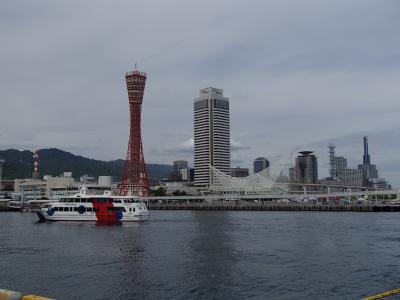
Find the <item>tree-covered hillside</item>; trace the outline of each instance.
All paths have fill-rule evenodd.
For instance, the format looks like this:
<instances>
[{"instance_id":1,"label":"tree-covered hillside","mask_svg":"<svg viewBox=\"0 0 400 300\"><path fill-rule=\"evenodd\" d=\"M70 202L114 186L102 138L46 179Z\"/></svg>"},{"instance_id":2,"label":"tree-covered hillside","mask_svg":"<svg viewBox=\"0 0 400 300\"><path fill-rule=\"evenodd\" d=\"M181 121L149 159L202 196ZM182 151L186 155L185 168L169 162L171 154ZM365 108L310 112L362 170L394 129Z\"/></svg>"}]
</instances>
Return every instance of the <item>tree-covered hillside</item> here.
<instances>
[{"instance_id":1,"label":"tree-covered hillside","mask_svg":"<svg viewBox=\"0 0 400 300\"><path fill-rule=\"evenodd\" d=\"M51 149L43 149L39 150L40 162L40 174L58 176L65 172L72 172L74 178L79 179L79 177L85 174L97 177L102 175L107 176L112 176L119 181L123 171L124 160L104 161L91 159L75 155L71 153L54 148ZM31 177L33 169L33 153L30 151L21 151L13 149L7 150L0 150L0 158L6 161L3 168L3 179L27 178ZM149 177L153 179L160 179L168 177L172 169L171 165L151 164L147 164L146 166Z\"/></svg>"}]
</instances>

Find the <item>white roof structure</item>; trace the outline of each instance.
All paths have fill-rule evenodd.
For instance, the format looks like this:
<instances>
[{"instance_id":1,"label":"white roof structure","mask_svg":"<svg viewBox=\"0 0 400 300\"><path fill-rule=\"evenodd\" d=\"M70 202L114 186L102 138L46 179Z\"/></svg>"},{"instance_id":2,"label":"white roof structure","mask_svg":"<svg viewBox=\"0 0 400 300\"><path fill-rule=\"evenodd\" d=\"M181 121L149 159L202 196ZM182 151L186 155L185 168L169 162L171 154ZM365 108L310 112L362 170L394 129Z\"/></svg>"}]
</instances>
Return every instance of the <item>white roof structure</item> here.
<instances>
[{"instance_id":1,"label":"white roof structure","mask_svg":"<svg viewBox=\"0 0 400 300\"><path fill-rule=\"evenodd\" d=\"M283 175L288 172L288 170L291 165L291 162L292 152L289 157L285 157L279 161L273 164L269 167L259 172L246 177L232 177L224 173L210 165L209 167L212 180L212 184L210 189L212 192L223 193L230 193L237 194L235 193L246 194L260 194L271 193L274 188L274 193L277 190L287 190L288 182L289 180L287 175Z\"/></svg>"}]
</instances>

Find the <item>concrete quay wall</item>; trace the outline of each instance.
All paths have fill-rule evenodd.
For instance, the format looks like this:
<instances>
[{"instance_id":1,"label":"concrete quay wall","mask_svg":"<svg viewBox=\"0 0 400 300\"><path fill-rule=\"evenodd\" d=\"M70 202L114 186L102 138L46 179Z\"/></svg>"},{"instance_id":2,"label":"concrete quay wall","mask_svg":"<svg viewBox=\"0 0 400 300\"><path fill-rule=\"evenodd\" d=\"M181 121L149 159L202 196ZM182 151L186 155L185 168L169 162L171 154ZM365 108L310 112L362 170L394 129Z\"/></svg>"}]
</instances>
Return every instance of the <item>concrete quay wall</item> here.
<instances>
[{"instance_id":1,"label":"concrete quay wall","mask_svg":"<svg viewBox=\"0 0 400 300\"><path fill-rule=\"evenodd\" d=\"M400 212L400 206L388 205L360 205L326 204L322 205L310 204L288 203L248 204L207 203L171 204L148 203L148 210L192 210L215 211L323 211L330 212L328 211L344 212Z\"/></svg>"}]
</instances>

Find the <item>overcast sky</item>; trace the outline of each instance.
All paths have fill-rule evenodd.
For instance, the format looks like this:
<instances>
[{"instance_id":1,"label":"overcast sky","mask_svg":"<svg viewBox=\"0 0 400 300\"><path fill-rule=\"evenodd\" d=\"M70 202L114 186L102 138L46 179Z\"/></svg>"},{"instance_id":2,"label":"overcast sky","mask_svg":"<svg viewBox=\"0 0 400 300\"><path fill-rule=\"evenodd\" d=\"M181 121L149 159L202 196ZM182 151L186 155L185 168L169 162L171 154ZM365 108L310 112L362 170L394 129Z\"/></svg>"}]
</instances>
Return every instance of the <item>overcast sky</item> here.
<instances>
[{"instance_id":1,"label":"overcast sky","mask_svg":"<svg viewBox=\"0 0 400 300\"><path fill-rule=\"evenodd\" d=\"M143 107L142 134L146 161L150 163L170 163L178 158L193 161L191 141L193 134L193 98L198 97L199 89L210 86L221 88L230 100L231 116L232 166L250 167L251 161L258 156L275 157L299 147L317 151L321 168L320 176L327 175L327 142L337 142L337 154L347 156L354 167L362 160L362 135L369 134L372 160L387 178L400 185L400 155L400 2L396 0L350 0L202 1L82 1L34 1L2 0L0 6L0 148L34 149L56 147L87 157L108 160L125 158L129 133L129 115L124 73L132 69L137 61L138 68L148 74Z\"/></svg>"}]
</instances>

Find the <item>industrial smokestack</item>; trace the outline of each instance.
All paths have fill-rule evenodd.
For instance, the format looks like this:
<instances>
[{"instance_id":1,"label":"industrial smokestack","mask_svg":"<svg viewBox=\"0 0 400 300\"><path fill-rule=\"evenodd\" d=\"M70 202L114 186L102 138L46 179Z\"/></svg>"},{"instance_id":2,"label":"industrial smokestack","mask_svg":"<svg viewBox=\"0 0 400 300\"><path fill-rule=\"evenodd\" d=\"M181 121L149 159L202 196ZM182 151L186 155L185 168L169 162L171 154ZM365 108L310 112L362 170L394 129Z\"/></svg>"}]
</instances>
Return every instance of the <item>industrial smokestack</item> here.
<instances>
[{"instance_id":1,"label":"industrial smokestack","mask_svg":"<svg viewBox=\"0 0 400 300\"><path fill-rule=\"evenodd\" d=\"M366 165L370 165L370 157L368 147L368 140L367 136L364 136L363 139L364 147L363 164Z\"/></svg>"},{"instance_id":2,"label":"industrial smokestack","mask_svg":"<svg viewBox=\"0 0 400 300\"><path fill-rule=\"evenodd\" d=\"M40 159L39 158L39 150L36 150L33 155L34 165L34 169L32 175L32 179L38 180L40 179L39 166Z\"/></svg>"}]
</instances>

